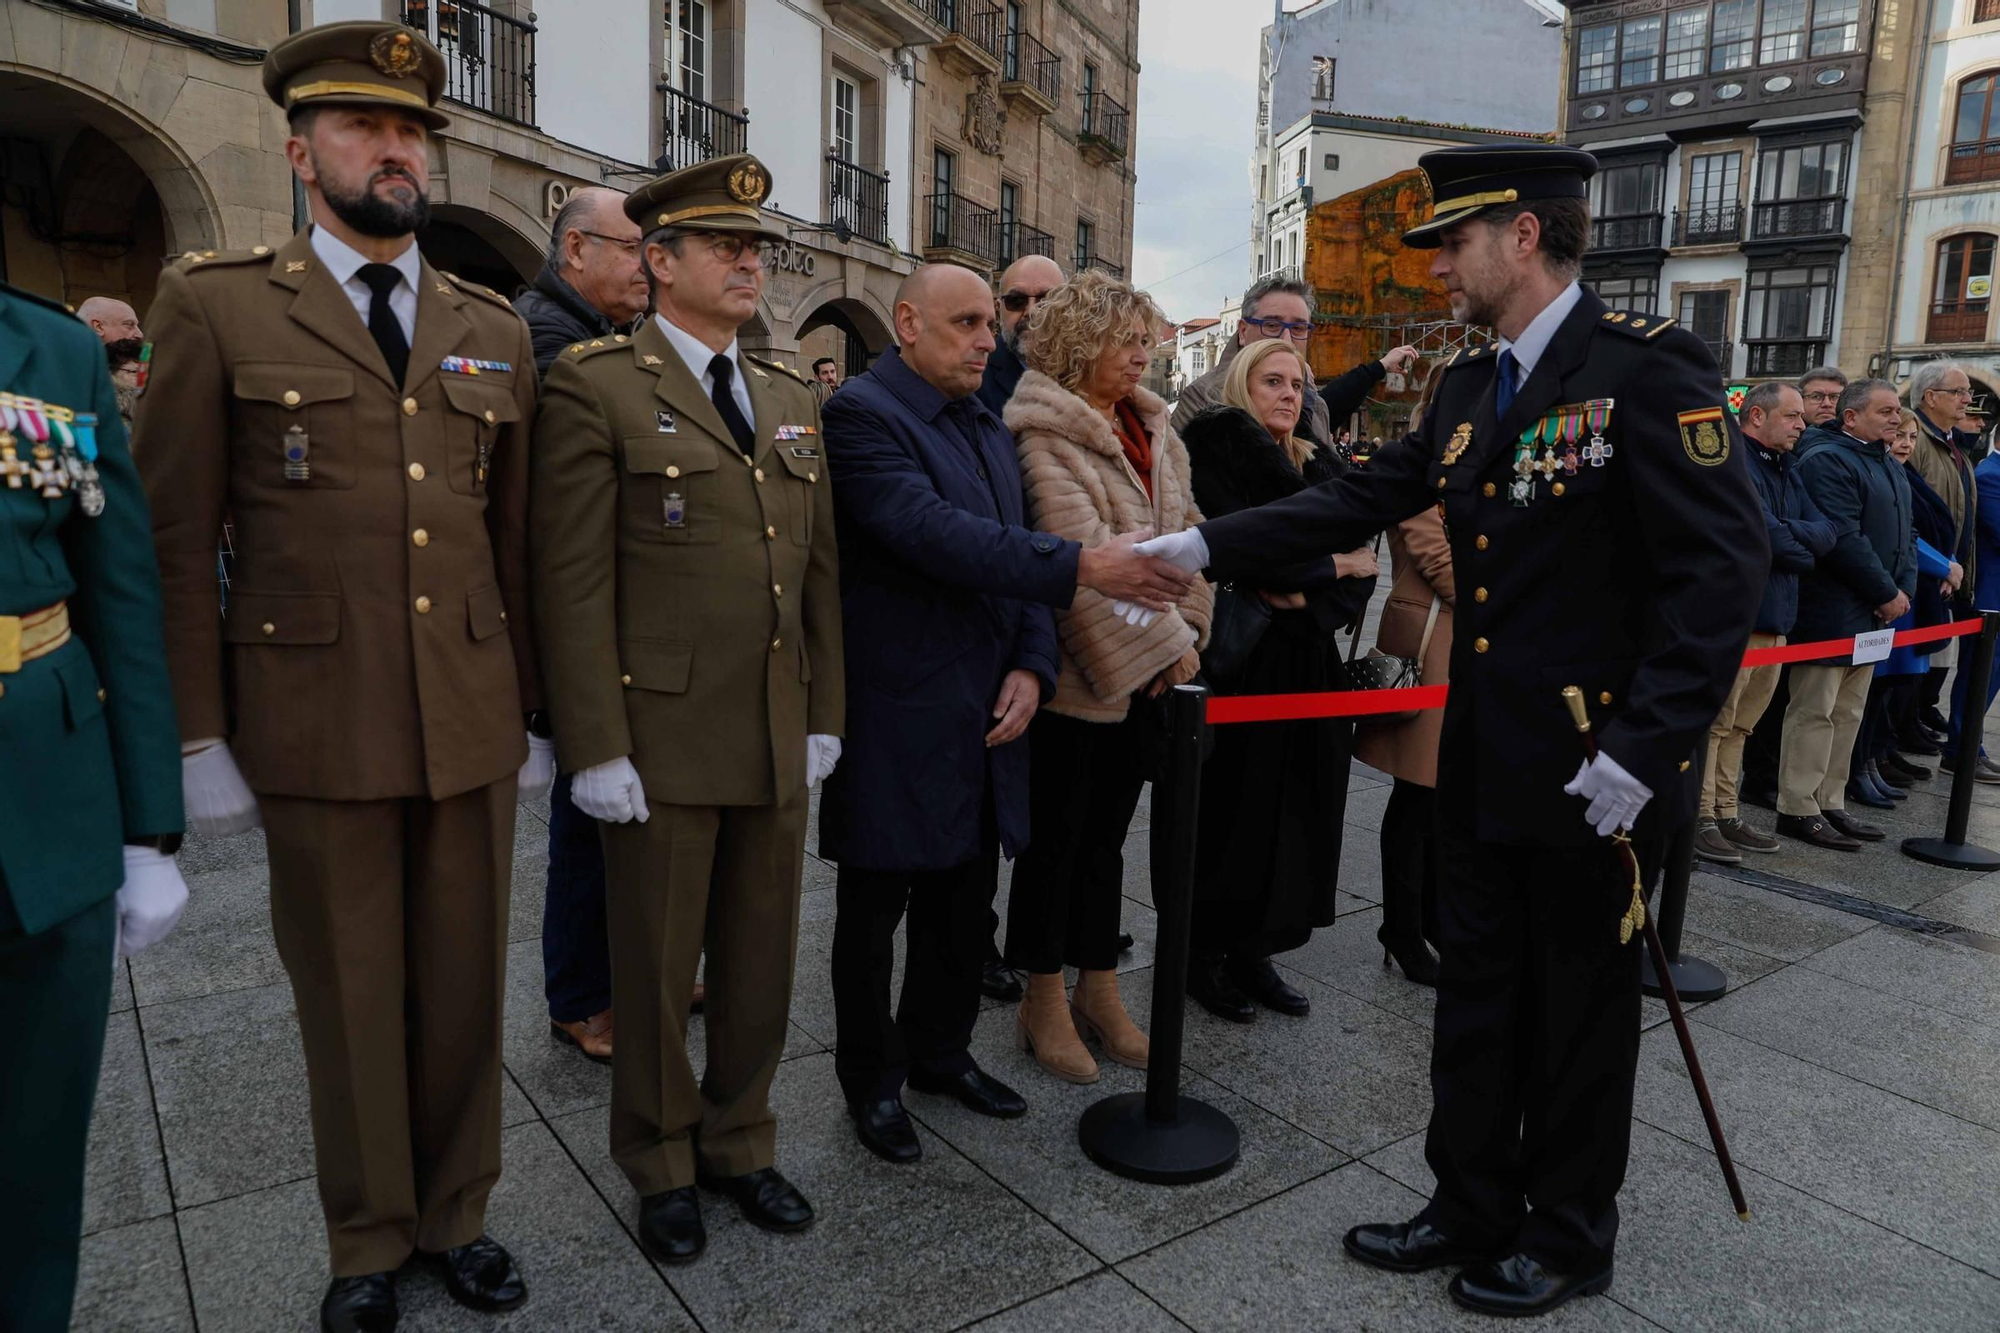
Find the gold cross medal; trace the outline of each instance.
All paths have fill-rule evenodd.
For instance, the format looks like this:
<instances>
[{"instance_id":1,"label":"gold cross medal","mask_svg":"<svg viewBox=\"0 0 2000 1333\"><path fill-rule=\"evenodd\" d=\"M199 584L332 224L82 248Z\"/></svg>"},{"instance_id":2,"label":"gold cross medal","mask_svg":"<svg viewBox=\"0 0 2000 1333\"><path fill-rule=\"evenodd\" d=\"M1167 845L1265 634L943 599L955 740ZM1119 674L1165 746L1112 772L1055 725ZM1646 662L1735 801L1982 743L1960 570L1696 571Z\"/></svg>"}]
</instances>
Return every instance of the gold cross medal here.
<instances>
[{"instance_id":1,"label":"gold cross medal","mask_svg":"<svg viewBox=\"0 0 2000 1333\"><path fill-rule=\"evenodd\" d=\"M1471 442L1472 425L1469 421L1460 423L1455 430L1442 457L1442 465L1451 466L1457 462Z\"/></svg>"}]
</instances>

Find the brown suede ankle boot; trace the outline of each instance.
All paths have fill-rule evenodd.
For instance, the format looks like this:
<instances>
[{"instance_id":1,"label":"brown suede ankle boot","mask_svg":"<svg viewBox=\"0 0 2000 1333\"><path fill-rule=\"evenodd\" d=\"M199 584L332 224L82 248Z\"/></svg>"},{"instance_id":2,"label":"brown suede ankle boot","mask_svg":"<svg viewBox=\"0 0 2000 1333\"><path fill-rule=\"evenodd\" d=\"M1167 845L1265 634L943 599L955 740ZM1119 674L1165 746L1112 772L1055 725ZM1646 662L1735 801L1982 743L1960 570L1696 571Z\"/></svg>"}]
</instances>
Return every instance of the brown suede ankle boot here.
<instances>
[{"instance_id":1,"label":"brown suede ankle boot","mask_svg":"<svg viewBox=\"0 0 2000 1333\"><path fill-rule=\"evenodd\" d=\"M1050 974L1022 973L1027 988L1017 1014L1017 1045L1021 1050L1031 1052L1045 1070L1062 1080L1080 1084L1094 1083L1099 1077L1099 1069L1079 1037L1067 1005L1063 974L1059 972Z\"/></svg>"},{"instance_id":2,"label":"brown suede ankle boot","mask_svg":"<svg viewBox=\"0 0 2000 1333\"><path fill-rule=\"evenodd\" d=\"M1120 1064L1139 1069L1148 1068L1149 1038L1130 1021L1118 993L1116 972L1111 970L1081 970L1070 1009L1077 1030L1084 1038L1098 1040L1109 1058Z\"/></svg>"}]
</instances>

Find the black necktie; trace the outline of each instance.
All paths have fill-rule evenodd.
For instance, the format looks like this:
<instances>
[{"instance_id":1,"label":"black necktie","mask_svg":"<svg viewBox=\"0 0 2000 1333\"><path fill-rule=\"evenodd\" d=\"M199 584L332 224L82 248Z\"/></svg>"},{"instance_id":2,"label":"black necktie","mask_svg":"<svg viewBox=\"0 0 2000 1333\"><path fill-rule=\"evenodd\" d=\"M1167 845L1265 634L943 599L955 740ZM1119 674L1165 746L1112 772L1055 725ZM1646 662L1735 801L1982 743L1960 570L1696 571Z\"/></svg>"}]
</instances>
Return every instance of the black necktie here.
<instances>
[{"instance_id":1,"label":"black necktie","mask_svg":"<svg viewBox=\"0 0 2000 1333\"><path fill-rule=\"evenodd\" d=\"M709 372L713 381L712 402L742 453L747 457L754 457L755 437L751 425L744 417L734 398L730 388L734 365L725 353L717 353L710 362Z\"/></svg>"},{"instance_id":2,"label":"black necktie","mask_svg":"<svg viewBox=\"0 0 2000 1333\"><path fill-rule=\"evenodd\" d=\"M390 294L401 280L401 273L389 264L365 264L357 271L357 275L372 291L367 323L370 332L387 363L393 380L400 387L404 382L409 356L409 346L399 320L390 306Z\"/></svg>"}]
</instances>

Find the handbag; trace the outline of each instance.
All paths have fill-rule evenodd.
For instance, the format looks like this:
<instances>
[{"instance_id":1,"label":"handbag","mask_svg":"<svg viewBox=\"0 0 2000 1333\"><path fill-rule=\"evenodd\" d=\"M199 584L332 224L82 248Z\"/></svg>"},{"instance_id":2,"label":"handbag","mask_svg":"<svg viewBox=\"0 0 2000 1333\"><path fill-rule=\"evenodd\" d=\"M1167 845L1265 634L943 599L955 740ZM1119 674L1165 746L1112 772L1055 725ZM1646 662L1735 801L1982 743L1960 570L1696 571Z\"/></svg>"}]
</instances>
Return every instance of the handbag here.
<instances>
[{"instance_id":1,"label":"handbag","mask_svg":"<svg viewBox=\"0 0 2000 1333\"><path fill-rule=\"evenodd\" d=\"M1428 650L1439 614L1441 601L1434 591L1418 653L1414 658L1385 654L1378 648L1372 648L1367 656L1348 661L1343 668L1349 690L1378 690L1412 688L1421 684L1423 662ZM1422 709L1408 709L1394 712L1370 715L1359 719L1361 724L1397 723L1416 717Z\"/></svg>"},{"instance_id":2,"label":"handbag","mask_svg":"<svg viewBox=\"0 0 2000 1333\"><path fill-rule=\"evenodd\" d=\"M1239 679L1249 659L1271 624L1272 611L1255 590L1232 583L1216 585L1210 624L1209 641L1201 657L1202 673L1213 690L1227 694Z\"/></svg>"}]
</instances>

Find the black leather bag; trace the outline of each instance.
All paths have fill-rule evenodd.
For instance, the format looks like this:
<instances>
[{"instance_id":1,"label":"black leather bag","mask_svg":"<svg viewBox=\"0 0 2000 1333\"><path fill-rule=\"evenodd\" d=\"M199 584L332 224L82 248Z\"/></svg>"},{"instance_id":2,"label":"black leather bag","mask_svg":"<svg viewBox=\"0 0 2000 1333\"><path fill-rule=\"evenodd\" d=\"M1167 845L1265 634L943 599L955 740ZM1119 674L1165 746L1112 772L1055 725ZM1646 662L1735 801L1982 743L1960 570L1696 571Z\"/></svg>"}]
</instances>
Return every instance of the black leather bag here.
<instances>
[{"instance_id":1,"label":"black leather bag","mask_svg":"<svg viewBox=\"0 0 2000 1333\"><path fill-rule=\"evenodd\" d=\"M1271 624L1272 611L1254 589L1230 583L1216 585L1208 644L1201 654L1202 674L1212 690L1222 694L1231 693L1237 686L1248 661Z\"/></svg>"}]
</instances>

